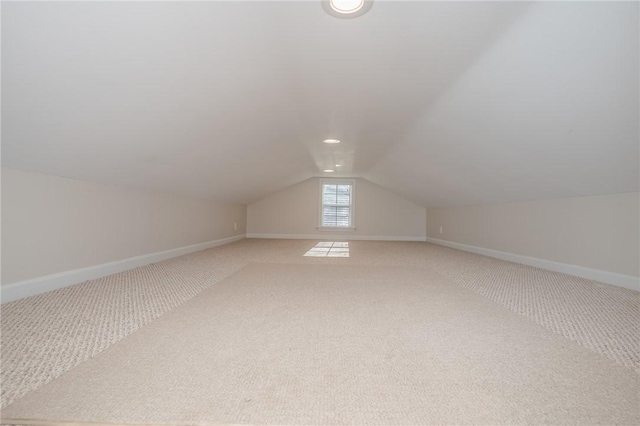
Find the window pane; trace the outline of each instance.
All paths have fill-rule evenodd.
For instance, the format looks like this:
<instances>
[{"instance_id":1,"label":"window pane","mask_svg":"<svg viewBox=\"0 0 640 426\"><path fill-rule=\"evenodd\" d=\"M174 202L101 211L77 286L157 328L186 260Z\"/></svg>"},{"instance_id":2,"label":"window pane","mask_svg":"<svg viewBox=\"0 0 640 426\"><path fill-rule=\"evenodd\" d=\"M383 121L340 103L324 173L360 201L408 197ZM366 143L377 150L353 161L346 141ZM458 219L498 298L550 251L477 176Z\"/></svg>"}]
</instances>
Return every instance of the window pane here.
<instances>
[{"instance_id":1,"label":"window pane","mask_svg":"<svg viewBox=\"0 0 640 426\"><path fill-rule=\"evenodd\" d=\"M335 194L338 190L338 185L332 184L325 184L323 189L324 193L326 193Z\"/></svg>"},{"instance_id":2,"label":"window pane","mask_svg":"<svg viewBox=\"0 0 640 426\"><path fill-rule=\"evenodd\" d=\"M337 197L336 203L334 204L345 205L350 205L350 196L347 194L338 194Z\"/></svg>"},{"instance_id":3,"label":"window pane","mask_svg":"<svg viewBox=\"0 0 640 426\"><path fill-rule=\"evenodd\" d=\"M336 204L337 200L337 195L338 191L337 186L339 185L332 185L327 184L323 185L323 204Z\"/></svg>"},{"instance_id":4,"label":"window pane","mask_svg":"<svg viewBox=\"0 0 640 426\"><path fill-rule=\"evenodd\" d=\"M349 185L337 185L337 200L336 204L345 205L350 205L351 193L350 195L351 190L351 186Z\"/></svg>"},{"instance_id":5,"label":"window pane","mask_svg":"<svg viewBox=\"0 0 640 426\"><path fill-rule=\"evenodd\" d=\"M335 226L348 227L350 224L350 206L323 206L323 226Z\"/></svg>"}]
</instances>

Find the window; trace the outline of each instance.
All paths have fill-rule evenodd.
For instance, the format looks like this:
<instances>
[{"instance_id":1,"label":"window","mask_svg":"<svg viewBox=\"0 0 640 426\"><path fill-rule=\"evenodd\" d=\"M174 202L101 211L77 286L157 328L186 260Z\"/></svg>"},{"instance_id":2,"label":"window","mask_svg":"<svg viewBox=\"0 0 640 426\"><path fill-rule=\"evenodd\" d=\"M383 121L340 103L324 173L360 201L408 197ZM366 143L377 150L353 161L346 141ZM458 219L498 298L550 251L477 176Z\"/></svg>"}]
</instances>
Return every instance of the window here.
<instances>
[{"instance_id":1,"label":"window","mask_svg":"<svg viewBox=\"0 0 640 426\"><path fill-rule=\"evenodd\" d=\"M343 180L323 179L321 182L321 195L320 228L341 228L347 230L353 230L353 220L354 180Z\"/></svg>"}]
</instances>

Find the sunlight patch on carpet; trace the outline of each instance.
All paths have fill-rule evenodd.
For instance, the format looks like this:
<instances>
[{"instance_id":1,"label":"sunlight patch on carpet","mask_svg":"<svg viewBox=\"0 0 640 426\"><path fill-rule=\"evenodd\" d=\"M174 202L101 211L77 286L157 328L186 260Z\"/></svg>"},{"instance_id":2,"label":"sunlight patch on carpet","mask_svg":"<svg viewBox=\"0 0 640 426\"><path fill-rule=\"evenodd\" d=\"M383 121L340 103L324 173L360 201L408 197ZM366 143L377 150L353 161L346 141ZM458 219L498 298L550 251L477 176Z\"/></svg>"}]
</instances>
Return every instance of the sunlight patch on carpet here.
<instances>
[{"instance_id":1,"label":"sunlight patch on carpet","mask_svg":"<svg viewBox=\"0 0 640 426\"><path fill-rule=\"evenodd\" d=\"M320 242L318 243L304 254L305 257L349 257L349 242L330 242Z\"/></svg>"}]
</instances>

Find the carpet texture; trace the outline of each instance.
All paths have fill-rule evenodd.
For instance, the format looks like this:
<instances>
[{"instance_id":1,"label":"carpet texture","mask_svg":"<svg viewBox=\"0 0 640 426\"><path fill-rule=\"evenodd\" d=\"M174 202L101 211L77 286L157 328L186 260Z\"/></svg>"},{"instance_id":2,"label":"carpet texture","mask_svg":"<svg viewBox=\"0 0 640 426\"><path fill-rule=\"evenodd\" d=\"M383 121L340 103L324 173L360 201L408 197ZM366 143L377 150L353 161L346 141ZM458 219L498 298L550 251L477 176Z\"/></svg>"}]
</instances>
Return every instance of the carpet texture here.
<instances>
[{"instance_id":1,"label":"carpet texture","mask_svg":"<svg viewBox=\"0 0 640 426\"><path fill-rule=\"evenodd\" d=\"M637 397L640 387L637 378L626 369L519 316L425 268L318 265L251 264L133 334L2 411L5 419L37 418L57 420L146 423L339 424L507 424L520 423L637 424L640 420Z\"/></svg>"},{"instance_id":2,"label":"carpet texture","mask_svg":"<svg viewBox=\"0 0 640 426\"><path fill-rule=\"evenodd\" d=\"M202 252L127 271L84 283L2 305L1 310L1 358L2 408L14 400L39 387L100 352L177 306L241 267L244 263L234 262L230 259L213 258Z\"/></svg>"},{"instance_id":3,"label":"carpet texture","mask_svg":"<svg viewBox=\"0 0 640 426\"><path fill-rule=\"evenodd\" d=\"M295 264L342 265L387 265L419 267L436 271L453 281L502 306L623 366L640 373L640 293L587 280L425 243L411 242L350 242L351 258L329 259L315 259L301 256L318 241L292 240L244 240L225 246L211 249L3 305L1 311L2 329L1 352L2 408L103 351L115 343L183 303L251 262Z\"/></svg>"}]
</instances>

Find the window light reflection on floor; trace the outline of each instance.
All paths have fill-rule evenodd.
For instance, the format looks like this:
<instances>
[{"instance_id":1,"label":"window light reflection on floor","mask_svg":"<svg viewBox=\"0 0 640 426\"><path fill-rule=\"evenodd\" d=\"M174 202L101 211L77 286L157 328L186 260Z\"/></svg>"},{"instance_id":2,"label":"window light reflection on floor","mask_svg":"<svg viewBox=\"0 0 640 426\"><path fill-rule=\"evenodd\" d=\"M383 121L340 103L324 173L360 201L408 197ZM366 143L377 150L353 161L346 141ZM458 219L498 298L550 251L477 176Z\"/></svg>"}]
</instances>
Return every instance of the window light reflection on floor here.
<instances>
[{"instance_id":1,"label":"window light reflection on floor","mask_svg":"<svg viewBox=\"0 0 640 426\"><path fill-rule=\"evenodd\" d=\"M311 257L349 257L349 242L320 242L317 244L304 254L304 256Z\"/></svg>"}]
</instances>

